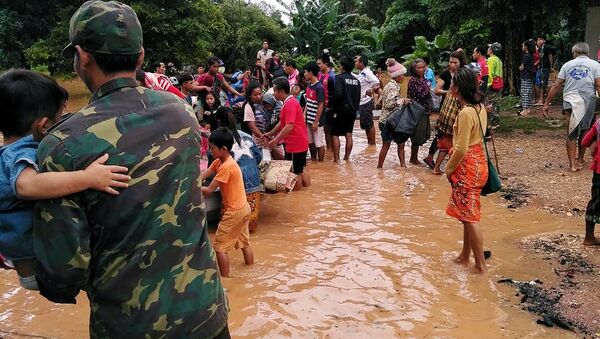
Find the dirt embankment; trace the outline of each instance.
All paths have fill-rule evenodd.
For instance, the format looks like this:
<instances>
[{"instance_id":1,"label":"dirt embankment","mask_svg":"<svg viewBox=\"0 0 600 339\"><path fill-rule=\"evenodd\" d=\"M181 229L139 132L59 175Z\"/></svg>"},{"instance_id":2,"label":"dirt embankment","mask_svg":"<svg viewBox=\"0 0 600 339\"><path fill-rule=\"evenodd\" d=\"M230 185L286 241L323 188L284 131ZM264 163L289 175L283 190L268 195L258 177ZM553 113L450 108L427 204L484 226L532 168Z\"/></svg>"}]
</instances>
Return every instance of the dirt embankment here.
<instances>
[{"instance_id":1,"label":"dirt embankment","mask_svg":"<svg viewBox=\"0 0 600 339\"><path fill-rule=\"evenodd\" d=\"M552 129L540 129L526 133L521 130L515 130L511 133L501 133L496 135L495 142L503 184L502 196L508 208L518 208L525 206L542 209L547 212L569 216L574 224L581 225L578 234L557 234L535 235L521 240L518 244L525 252L538 259L541 266L547 268L553 277L544 281L515 281L507 277L497 282L512 285L516 291L515 297L511 299L525 310L537 315L539 325L563 327L585 337L596 337L600 335L600 298L598 294L600 290L600 248L583 246L584 221L583 217L590 194L592 173L589 169L591 153L586 154L584 169L574 173L570 171L565 147L566 127ZM544 123L561 125L562 117L560 107L553 106L549 118ZM533 109L532 115L542 118L541 109ZM515 113L509 112L502 115L510 115Z\"/></svg>"}]
</instances>

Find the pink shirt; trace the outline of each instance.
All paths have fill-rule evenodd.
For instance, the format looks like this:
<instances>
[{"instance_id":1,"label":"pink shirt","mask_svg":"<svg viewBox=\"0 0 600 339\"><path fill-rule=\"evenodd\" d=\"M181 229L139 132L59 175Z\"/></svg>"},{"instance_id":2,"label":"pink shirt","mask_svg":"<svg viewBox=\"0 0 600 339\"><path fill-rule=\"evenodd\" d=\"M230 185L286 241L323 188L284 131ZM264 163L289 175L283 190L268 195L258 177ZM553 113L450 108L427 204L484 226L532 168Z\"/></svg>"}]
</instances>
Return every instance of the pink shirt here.
<instances>
[{"instance_id":1,"label":"pink shirt","mask_svg":"<svg viewBox=\"0 0 600 339\"><path fill-rule=\"evenodd\" d=\"M308 151L308 133L301 106L300 105L296 98L290 95L285 100L280 113L280 119L281 127L284 128L289 124L293 124L293 130L284 138L285 148L287 153L298 153Z\"/></svg>"},{"instance_id":2,"label":"pink shirt","mask_svg":"<svg viewBox=\"0 0 600 339\"><path fill-rule=\"evenodd\" d=\"M298 84L298 80L297 78L299 74L299 71L296 69L292 74L288 75L288 80L290 88L290 91L293 86Z\"/></svg>"},{"instance_id":3,"label":"pink shirt","mask_svg":"<svg viewBox=\"0 0 600 339\"><path fill-rule=\"evenodd\" d=\"M600 120L597 120L590 129L585 135L580 144L584 147L589 147L594 141L598 141L598 131L600 128ZM591 164L590 169L596 173L600 174L600 152L598 152L598 145L596 145L595 155L592 163Z\"/></svg>"}]
</instances>

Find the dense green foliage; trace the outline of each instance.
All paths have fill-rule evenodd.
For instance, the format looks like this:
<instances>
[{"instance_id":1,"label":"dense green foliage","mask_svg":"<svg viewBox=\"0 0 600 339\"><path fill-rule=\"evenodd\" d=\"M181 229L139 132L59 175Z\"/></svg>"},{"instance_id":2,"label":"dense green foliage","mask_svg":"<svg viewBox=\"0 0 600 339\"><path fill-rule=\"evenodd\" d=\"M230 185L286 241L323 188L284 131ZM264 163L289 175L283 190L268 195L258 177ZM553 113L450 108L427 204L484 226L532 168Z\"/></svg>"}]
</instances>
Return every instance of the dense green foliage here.
<instances>
[{"instance_id":1,"label":"dense green foliage","mask_svg":"<svg viewBox=\"0 0 600 339\"><path fill-rule=\"evenodd\" d=\"M442 67L448 51L462 46L469 57L472 47L498 41L505 47L500 56L504 61L508 75L517 74L521 42L543 32L560 52L559 59L562 63L570 58L569 48L574 42L583 38L588 0L556 0L536 2L535 7L530 2L514 0L483 0L475 4L464 0L294 0L291 15L287 17L289 8L280 12L267 3L249 4L244 0L124 0L137 11L144 30L144 41L147 62L164 61L173 62L178 66L199 64L211 55L217 55L224 60L229 69L240 68L252 64L264 37L271 42L271 48L283 52L290 57L309 60L328 48L335 57L365 53L380 66L388 56L404 60L425 55L429 56L436 68ZM73 65L60 57L60 51L67 42L69 18L83 0L28 1L24 0L0 0L0 69L22 66L46 69L53 73L69 72ZM436 46L436 36L448 37L448 46ZM291 21L287 26L281 21L283 15Z\"/></svg>"}]
</instances>

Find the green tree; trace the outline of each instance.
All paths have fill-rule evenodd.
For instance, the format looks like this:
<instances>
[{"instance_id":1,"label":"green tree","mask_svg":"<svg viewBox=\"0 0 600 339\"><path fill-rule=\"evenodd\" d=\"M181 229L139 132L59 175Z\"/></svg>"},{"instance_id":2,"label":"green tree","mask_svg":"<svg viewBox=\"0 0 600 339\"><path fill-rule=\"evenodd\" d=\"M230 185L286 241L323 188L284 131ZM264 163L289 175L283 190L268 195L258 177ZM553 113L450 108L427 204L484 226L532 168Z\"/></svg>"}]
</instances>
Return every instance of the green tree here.
<instances>
[{"instance_id":1,"label":"green tree","mask_svg":"<svg viewBox=\"0 0 600 339\"><path fill-rule=\"evenodd\" d=\"M213 53L213 46L227 26L219 7L209 0L172 0L168 1L152 0L137 0L129 2L137 14L143 27L144 39L144 44L147 62L165 61L180 64L195 64L202 60L206 60Z\"/></svg>"},{"instance_id":2,"label":"green tree","mask_svg":"<svg viewBox=\"0 0 600 339\"><path fill-rule=\"evenodd\" d=\"M236 69L245 67L249 65L253 65L258 51L261 47L263 39L267 39L270 44L270 48L279 51L286 49L289 37L281 21L266 15L260 7L256 5L248 4L241 0L225 0L219 5L226 23L224 28L214 40L213 49L216 55L222 59L230 69ZM276 11L270 14L278 14L280 18L280 13Z\"/></svg>"},{"instance_id":3,"label":"green tree","mask_svg":"<svg viewBox=\"0 0 600 339\"><path fill-rule=\"evenodd\" d=\"M293 44L297 49L298 53L316 56L321 53L324 49L333 49L336 45L336 39L347 35L350 29L349 24L351 19L357 16L357 14L351 13L342 14L340 11L340 2L333 0L296 0L295 5L297 12L292 15L292 25L290 28L290 33L293 38Z\"/></svg>"},{"instance_id":4,"label":"green tree","mask_svg":"<svg viewBox=\"0 0 600 339\"><path fill-rule=\"evenodd\" d=\"M435 33L428 20L429 16L428 12L431 0L396 0L387 11L385 21L382 26L386 52L390 55L403 55L412 51L412 46L415 36L433 36Z\"/></svg>"},{"instance_id":5,"label":"green tree","mask_svg":"<svg viewBox=\"0 0 600 339\"><path fill-rule=\"evenodd\" d=\"M362 0L359 9L359 13L367 16L374 20L375 25L379 26L383 24L386 18L386 13L388 9L394 2L394 0Z\"/></svg>"}]
</instances>

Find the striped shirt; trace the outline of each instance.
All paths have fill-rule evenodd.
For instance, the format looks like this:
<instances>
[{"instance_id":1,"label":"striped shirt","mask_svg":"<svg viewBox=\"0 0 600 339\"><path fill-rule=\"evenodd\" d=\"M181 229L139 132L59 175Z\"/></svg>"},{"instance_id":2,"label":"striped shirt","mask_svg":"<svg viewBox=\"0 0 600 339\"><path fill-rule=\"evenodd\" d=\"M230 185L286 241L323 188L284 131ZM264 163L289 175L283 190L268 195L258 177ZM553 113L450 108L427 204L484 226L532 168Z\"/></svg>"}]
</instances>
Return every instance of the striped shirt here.
<instances>
[{"instance_id":1,"label":"striped shirt","mask_svg":"<svg viewBox=\"0 0 600 339\"><path fill-rule=\"evenodd\" d=\"M306 88L306 124L313 124L317 116L318 109L319 103L325 103L325 94L323 86L319 81L315 83Z\"/></svg>"}]
</instances>

